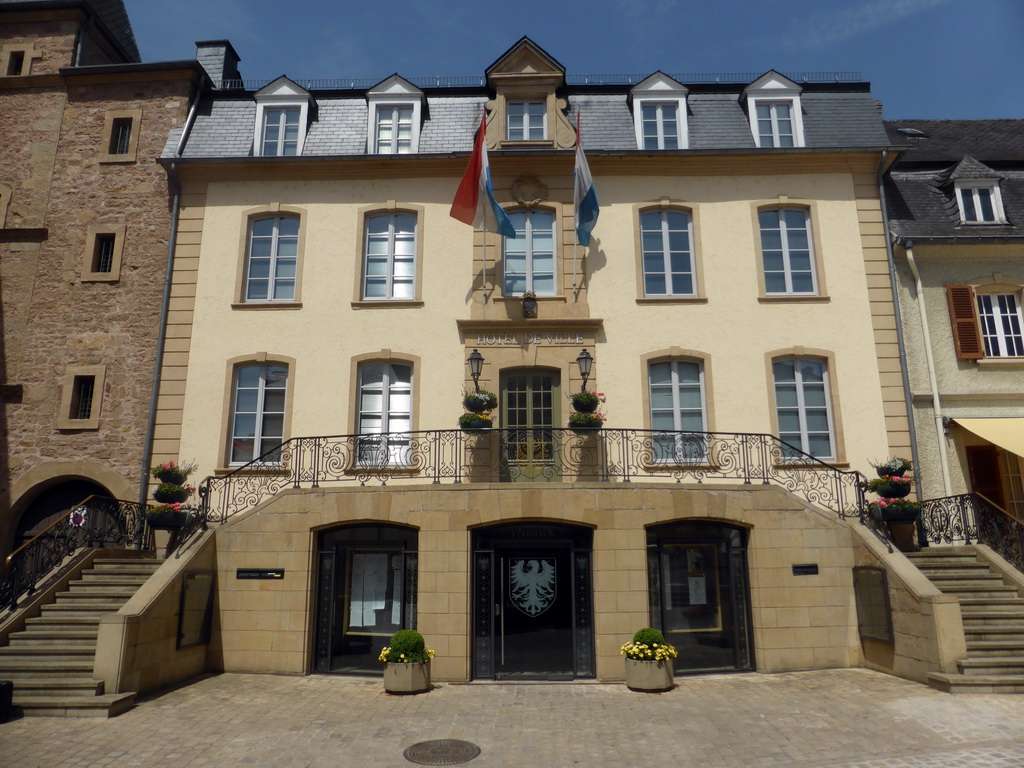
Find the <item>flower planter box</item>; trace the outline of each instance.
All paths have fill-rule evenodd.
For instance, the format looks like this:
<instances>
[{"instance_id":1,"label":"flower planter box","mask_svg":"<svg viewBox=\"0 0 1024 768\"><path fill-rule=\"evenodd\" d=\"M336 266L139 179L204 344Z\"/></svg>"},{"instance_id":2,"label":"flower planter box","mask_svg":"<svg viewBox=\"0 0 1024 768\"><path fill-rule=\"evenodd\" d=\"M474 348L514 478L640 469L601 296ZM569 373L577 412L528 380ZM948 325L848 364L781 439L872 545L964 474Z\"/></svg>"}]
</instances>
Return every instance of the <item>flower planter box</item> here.
<instances>
[{"instance_id":1,"label":"flower planter box","mask_svg":"<svg viewBox=\"0 0 1024 768\"><path fill-rule=\"evenodd\" d=\"M190 494L189 490L182 489L174 492L156 490L154 493L155 500L161 503L178 503L185 502L188 498Z\"/></svg>"},{"instance_id":2,"label":"flower planter box","mask_svg":"<svg viewBox=\"0 0 1024 768\"><path fill-rule=\"evenodd\" d=\"M402 663L386 663L384 670L384 688L387 693L396 695L415 694L425 692L431 689L430 674L430 661Z\"/></svg>"},{"instance_id":3,"label":"flower planter box","mask_svg":"<svg viewBox=\"0 0 1024 768\"><path fill-rule=\"evenodd\" d=\"M671 661L641 661L626 658L625 663L625 678L627 687L634 691L647 692L662 692L670 690L674 687L674 681Z\"/></svg>"},{"instance_id":4,"label":"flower planter box","mask_svg":"<svg viewBox=\"0 0 1024 768\"><path fill-rule=\"evenodd\" d=\"M911 488L911 483L885 483L877 486L875 492L880 496L886 498L901 498L909 495Z\"/></svg>"},{"instance_id":5,"label":"flower planter box","mask_svg":"<svg viewBox=\"0 0 1024 768\"><path fill-rule=\"evenodd\" d=\"M188 522L190 514L186 512L152 512L145 515L146 520L150 528L160 530L177 530L184 527Z\"/></svg>"},{"instance_id":6,"label":"flower planter box","mask_svg":"<svg viewBox=\"0 0 1024 768\"><path fill-rule=\"evenodd\" d=\"M184 485L187 478L187 476L184 472L177 470L163 470L163 469L153 473L156 479L157 479L162 483L166 483L176 485Z\"/></svg>"},{"instance_id":7,"label":"flower planter box","mask_svg":"<svg viewBox=\"0 0 1024 768\"><path fill-rule=\"evenodd\" d=\"M492 423L490 420L482 419L475 419L459 425L463 431L483 430L492 428Z\"/></svg>"}]
</instances>

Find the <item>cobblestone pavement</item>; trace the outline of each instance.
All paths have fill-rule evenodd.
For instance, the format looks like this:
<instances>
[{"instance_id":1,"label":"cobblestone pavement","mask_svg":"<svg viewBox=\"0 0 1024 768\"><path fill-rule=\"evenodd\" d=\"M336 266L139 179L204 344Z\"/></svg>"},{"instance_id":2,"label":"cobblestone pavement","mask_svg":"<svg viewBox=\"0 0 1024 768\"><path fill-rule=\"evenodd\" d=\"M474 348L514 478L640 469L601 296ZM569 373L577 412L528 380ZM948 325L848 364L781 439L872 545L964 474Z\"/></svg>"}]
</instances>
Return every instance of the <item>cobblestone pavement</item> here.
<instances>
[{"instance_id":1,"label":"cobblestone pavement","mask_svg":"<svg viewBox=\"0 0 1024 768\"><path fill-rule=\"evenodd\" d=\"M24 718L0 725L0 764L6 768L55 768L67 766L213 766L217 768L317 766L411 766L402 750L419 741L448 738L472 741L483 753L466 765L473 767L636 766L779 768L1019 768L1024 767L1024 695L949 695L887 675L856 669L766 675L752 674L680 678L678 688L666 694L639 694L615 684L441 684L424 696L389 697L375 680L319 676L305 678L226 674L207 677L143 701L130 712L111 720Z\"/></svg>"}]
</instances>

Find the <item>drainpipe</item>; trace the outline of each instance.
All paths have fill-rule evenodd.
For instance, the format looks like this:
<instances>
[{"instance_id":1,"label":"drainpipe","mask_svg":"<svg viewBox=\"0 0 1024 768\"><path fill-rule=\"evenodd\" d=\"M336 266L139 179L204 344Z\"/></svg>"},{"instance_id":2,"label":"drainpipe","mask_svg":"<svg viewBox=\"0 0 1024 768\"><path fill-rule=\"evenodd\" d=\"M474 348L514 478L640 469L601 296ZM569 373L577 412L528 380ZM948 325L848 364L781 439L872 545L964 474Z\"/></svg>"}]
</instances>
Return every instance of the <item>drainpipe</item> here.
<instances>
[{"instance_id":1,"label":"drainpipe","mask_svg":"<svg viewBox=\"0 0 1024 768\"><path fill-rule=\"evenodd\" d=\"M890 224L888 215L883 176L888 154L888 150L882 150L880 161L877 171L877 183L881 208L883 228L885 235L886 249L889 272L891 292L894 308L900 366L911 447L913 466L920 468L919 456L910 384L907 363L905 341L899 301L898 282L893 249L893 241L890 235ZM923 499L920 472L915 472L915 490L918 498ZM927 543L922 540L922 546Z\"/></svg>"},{"instance_id":2,"label":"drainpipe","mask_svg":"<svg viewBox=\"0 0 1024 768\"><path fill-rule=\"evenodd\" d=\"M913 242L909 240L905 242L905 251L908 264L914 277L917 302L922 330L924 346L935 425L944 495L951 496L952 490L948 467L947 451L940 394L935 365L921 277L913 253Z\"/></svg>"}]
</instances>

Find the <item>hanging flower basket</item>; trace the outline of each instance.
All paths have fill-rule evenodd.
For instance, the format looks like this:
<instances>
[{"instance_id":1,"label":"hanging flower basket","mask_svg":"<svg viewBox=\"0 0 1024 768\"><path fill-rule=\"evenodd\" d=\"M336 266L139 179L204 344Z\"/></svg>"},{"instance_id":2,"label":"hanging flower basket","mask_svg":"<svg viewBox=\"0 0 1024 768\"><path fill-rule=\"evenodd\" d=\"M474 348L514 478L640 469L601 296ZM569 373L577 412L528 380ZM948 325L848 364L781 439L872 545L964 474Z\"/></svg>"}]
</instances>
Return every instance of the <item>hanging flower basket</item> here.
<instances>
[{"instance_id":1,"label":"hanging flower basket","mask_svg":"<svg viewBox=\"0 0 1024 768\"><path fill-rule=\"evenodd\" d=\"M921 507L918 503L904 501L900 499L887 499L883 498L869 505L870 512L877 520L888 523L907 523L914 522L920 513Z\"/></svg>"},{"instance_id":2,"label":"hanging flower basket","mask_svg":"<svg viewBox=\"0 0 1024 768\"><path fill-rule=\"evenodd\" d=\"M909 478L899 475L884 475L873 480L868 483L868 490L876 493L880 496L886 498L901 498L907 496L911 490L911 482Z\"/></svg>"},{"instance_id":3,"label":"hanging flower basket","mask_svg":"<svg viewBox=\"0 0 1024 768\"><path fill-rule=\"evenodd\" d=\"M592 413L596 412L598 408L606 399L604 393L600 393L591 391L584 391L573 393L570 398L574 410L579 413Z\"/></svg>"},{"instance_id":4,"label":"hanging flower basket","mask_svg":"<svg viewBox=\"0 0 1024 768\"><path fill-rule=\"evenodd\" d=\"M154 466L151 471L153 476L163 484L179 485L180 486L184 485L190 474L195 471L197 465L191 464L179 465L172 461L167 462Z\"/></svg>"},{"instance_id":5,"label":"hanging flower basket","mask_svg":"<svg viewBox=\"0 0 1024 768\"><path fill-rule=\"evenodd\" d=\"M490 411L497 407L497 398L495 394L485 391L479 391L466 394L463 400L463 405L466 410L473 413L482 413L486 411Z\"/></svg>"},{"instance_id":6,"label":"hanging flower basket","mask_svg":"<svg viewBox=\"0 0 1024 768\"><path fill-rule=\"evenodd\" d=\"M493 425L490 414L482 413L466 413L459 417L459 427L465 431L486 429L490 429Z\"/></svg>"},{"instance_id":7,"label":"hanging flower basket","mask_svg":"<svg viewBox=\"0 0 1024 768\"><path fill-rule=\"evenodd\" d=\"M184 488L180 486L173 486L173 488L165 488L161 486L154 491L154 499L164 504L176 503L180 503L187 500L191 492L188 488Z\"/></svg>"},{"instance_id":8,"label":"hanging flower basket","mask_svg":"<svg viewBox=\"0 0 1024 768\"><path fill-rule=\"evenodd\" d=\"M898 457L894 457L873 466L879 478L908 475L912 468L912 461Z\"/></svg>"},{"instance_id":9,"label":"hanging flower basket","mask_svg":"<svg viewBox=\"0 0 1024 768\"><path fill-rule=\"evenodd\" d=\"M161 530L176 530L185 527L192 513L187 510L182 509L180 503L174 503L150 509L145 514L145 519L151 528Z\"/></svg>"},{"instance_id":10,"label":"hanging flower basket","mask_svg":"<svg viewBox=\"0 0 1024 768\"><path fill-rule=\"evenodd\" d=\"M578 432L584 432L597 430L601 429L605 420L604 414L596 413L577 412L570 415L568 419L568 427L572 430Z\"/></svg>"}]
</instances>

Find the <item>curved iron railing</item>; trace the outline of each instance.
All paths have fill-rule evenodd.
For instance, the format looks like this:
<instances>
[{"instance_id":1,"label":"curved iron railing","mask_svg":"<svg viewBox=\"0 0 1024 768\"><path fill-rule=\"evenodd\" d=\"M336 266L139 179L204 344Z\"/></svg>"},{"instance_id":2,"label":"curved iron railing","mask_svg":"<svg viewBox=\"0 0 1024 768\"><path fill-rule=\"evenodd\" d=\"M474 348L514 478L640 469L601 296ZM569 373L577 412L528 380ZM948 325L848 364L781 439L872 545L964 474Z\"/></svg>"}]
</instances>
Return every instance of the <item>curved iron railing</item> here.
<instances>
[{"instance_id":1,"label":"curved iron railing","mask_svg":"<svg viewBox=\"0 0 1024 768\"><path fill-rule=\"evenodd\" d=\"M990 547L1018 569L1024 572L1024 525L979 493L970 493L922 501L921 520L927 541L934 544L983 543Z\"/></svg>"},{"instance_id":2,"label":"curved iron railing","mask_svg":"<svg viewBox=\"0 0 1024 768\"><path fill-rule=\"evenodd\" d=\"M700 483L731 480L749 484L775 484L843 517L858 517L875 529L866 511L863 474L832 467L769 434L672 432L628 429L575 430L564 428L443 430L388 434L293 438L258 459L226 475L206 478L199 486L202 521L217 523L254 507L285 489L347 483L357 484L405 482L460 483L534 481L667 481Z\"/></svg>"},{"instance_id":3,"label":"curved iron railing","mask_svg":"<svg viewBox=\"0 0 1024 768\"><path fill-rule=\"evenodd\" d=\"M22 597L35 591L37 586L67 563L68 558L86 548L148 549L149 536L144 518L139 514L146 509L137 503L97 496L90 496L61 518L13 552L4 560L4 573L0 581L0 611L14 609Z\"/></svg>"}]
</instances>

